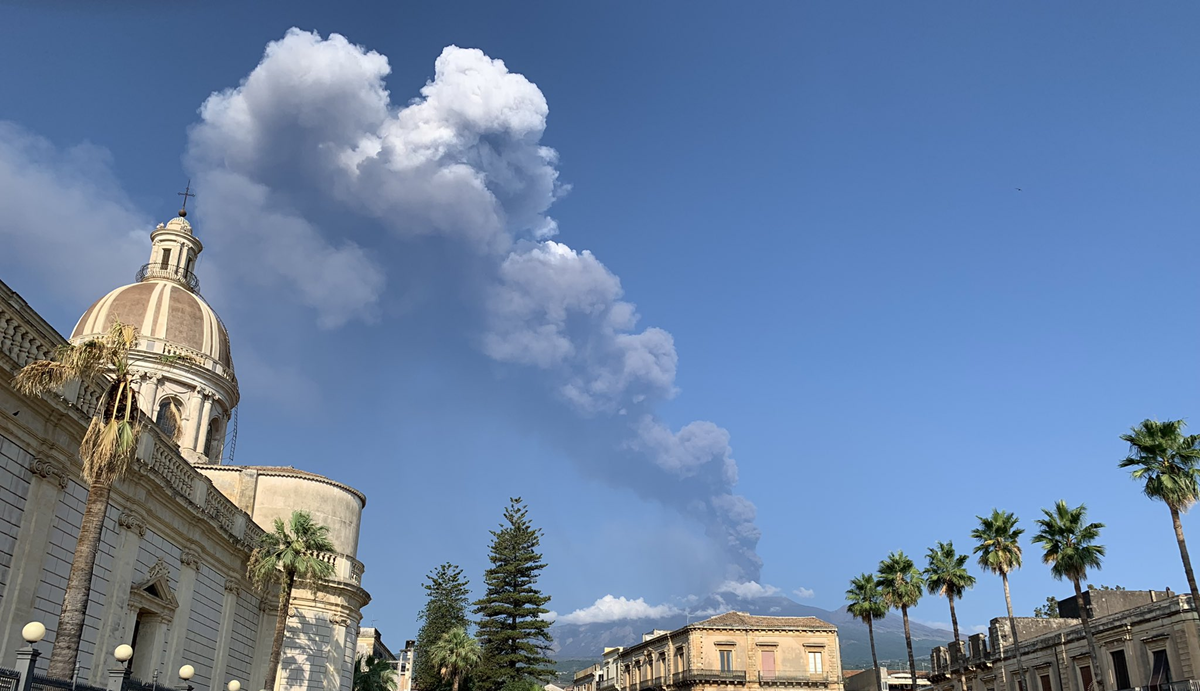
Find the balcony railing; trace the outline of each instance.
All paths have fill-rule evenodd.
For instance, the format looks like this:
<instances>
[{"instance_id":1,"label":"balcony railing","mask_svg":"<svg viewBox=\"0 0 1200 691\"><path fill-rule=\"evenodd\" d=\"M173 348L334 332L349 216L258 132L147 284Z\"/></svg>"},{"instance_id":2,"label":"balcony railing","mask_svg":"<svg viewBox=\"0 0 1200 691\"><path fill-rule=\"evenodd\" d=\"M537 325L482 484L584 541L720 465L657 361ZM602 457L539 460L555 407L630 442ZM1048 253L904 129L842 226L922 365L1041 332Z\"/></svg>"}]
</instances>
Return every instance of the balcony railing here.
<instances>
[{"instance_id":1,"label":"balcony railing","mask_svg":"<svg viewBox=\"0 0 1200 691\"><path fill-rule=\"evenodd\" d=\"M673 674L673 683L677 685L687 685L711 683L716 684L724 684L745 685L747 678L746 672L742 670L730 670L726 671L710 670L689 670Z\"/></svg>"},{"instance_id":2,"label":"balcony railing","mask_svg":"<svg viewBox=\"0 0 1200 691\"><path fill-rule=\"evenodd\" d=\"M650 691L654 689L663 689L665 686L666 678L661 676L657 676L649 679L639 680L634 680L630 682L628 691Z\"/></svg>"},{"instance_id":3,"label":"balcony railing","mask_svg":"<svg viewBox=\"0 0 1200 691\"><path fill-rule=\"evenodd\" d=\"M616 680L612 678L607 678L599 681L598 687L598 691L604 691L607 689L614 689L616 686Z\"/></svg>"},{"instance_id":4,"label":"balcony railing","mask_svg":"<svg viewBox=\"0 0 1200 691\"><path fill-rule=\"evenodd\" d=\"M802 688L807 687L825 688L835 681L834 675L827 673L810 674L802 672L760 672L758 674L759 684L763 686L782 686Z\"/></svg>"},{"instance_id":5,"label":"balcony railing","mask_svg":"<svg viewBox=\"0 0 1200 691\"><path fill-rule=\"evenodd\" d=\"M171 280L185 285L194 292L199 292L199 280L190 270L180 267L164 266L160 264L145 264L137 272L135 278L138 283L147 279L162 279Z\"/></svg>"},{"instance_id":6,"label":"balcony railing","mask_svg":"<svg viewBox=\"0 0 1200 691\"><path fill-rule=\"evenodd\" d=\"M1200 691L1200 681L1196 680L1184 680L1175 682L1153 685L1148 685L1136 687L1123 691Z\"/></svg>"}]
</instances>

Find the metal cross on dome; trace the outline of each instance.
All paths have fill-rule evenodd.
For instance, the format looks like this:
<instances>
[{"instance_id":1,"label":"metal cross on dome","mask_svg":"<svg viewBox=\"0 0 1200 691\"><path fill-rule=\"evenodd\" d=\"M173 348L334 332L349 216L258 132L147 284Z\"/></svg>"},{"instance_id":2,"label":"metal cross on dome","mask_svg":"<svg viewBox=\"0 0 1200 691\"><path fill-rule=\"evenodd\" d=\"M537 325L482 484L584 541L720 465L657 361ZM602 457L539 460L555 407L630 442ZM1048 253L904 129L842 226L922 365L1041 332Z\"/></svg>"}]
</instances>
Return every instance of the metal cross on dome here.
<instances>
[{"instance_id":1,"label":"metal cross on dome","mask_svg":"<svg viewBox=\"0 0 1200 691\"><path fill-rule=\"evenodd\" d=\"M183 203L180 212L180 216L186 216L186 204L189 197L196 198L196 193L190 193L190 180L189 178L185 192L179 193L176 194L183 197Z\"/></svg>"}]
</instances>

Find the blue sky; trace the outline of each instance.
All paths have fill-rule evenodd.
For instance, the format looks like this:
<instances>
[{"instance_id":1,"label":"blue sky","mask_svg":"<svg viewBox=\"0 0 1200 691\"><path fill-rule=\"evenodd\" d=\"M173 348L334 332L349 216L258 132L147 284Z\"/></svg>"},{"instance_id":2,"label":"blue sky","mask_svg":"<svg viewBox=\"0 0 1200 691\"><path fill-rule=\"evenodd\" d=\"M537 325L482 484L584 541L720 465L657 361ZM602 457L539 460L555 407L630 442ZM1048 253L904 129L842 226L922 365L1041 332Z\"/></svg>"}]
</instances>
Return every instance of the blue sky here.
<instances>
[{"instance_id":1,"label":"blue sky","mask_svg":"<svg viewBox=\"0 0 1200 691\"><path fill-rule=\"evenodd\" d=\"M208 249L198 269L208 297L230 327L243 391L237 461L303 466L368 492L361 552L374 601L364 616L395 640L414 634L424 572L452 560L480 583L487 540L509 496L524 495L545 532L545 588L562 614L609 594L661 605L744 578L752 534L727 547L729 531L760 529L761 583L827 608L840 606L847 581L896 548L918 556L939 539L967 548L974 517L997 505L1018 512L1026 526L1058 498L1087 503L1110 551L1097 583L1185 589L1166 508L1146 501L1115 463L1126 453L1118 435L1145 417L1192 419L1197 403L1196 237L1198 8L1182 3L1071 6L829 3L663 4L416 4L163 7L138 3L106 14L76 2L0 7L0 155L0 275L64 332L91 302L146 261L149 229L172 216L187 177L197 178L195 224ZM1012 585L1020 613L1070 588L1053 582L1031 551ZM964 627L982 624L1002 610L999 581L984 576L959 609ZM365 134L387 143L368 173L347 178L328 152L356 150ZM253 137L236 108L199 110L212 93L233 88L260 66L263 78L220 103L254 103ZM913 614L924 622L948 621L944 603L929 597ZM485 189L440 184L465 167L483 174ZM263 50L296 26L298 33L269 65ZM756 518L720 502L731 493L754 503ZM482 50L449 52L443 80L434 63L449 45ZM450 132L449 154L422 136ZM322 63L329 80L310 79L308 58ZM431 99L420 91L431 80L446 87Z\"/></svg>"}]
</instances>

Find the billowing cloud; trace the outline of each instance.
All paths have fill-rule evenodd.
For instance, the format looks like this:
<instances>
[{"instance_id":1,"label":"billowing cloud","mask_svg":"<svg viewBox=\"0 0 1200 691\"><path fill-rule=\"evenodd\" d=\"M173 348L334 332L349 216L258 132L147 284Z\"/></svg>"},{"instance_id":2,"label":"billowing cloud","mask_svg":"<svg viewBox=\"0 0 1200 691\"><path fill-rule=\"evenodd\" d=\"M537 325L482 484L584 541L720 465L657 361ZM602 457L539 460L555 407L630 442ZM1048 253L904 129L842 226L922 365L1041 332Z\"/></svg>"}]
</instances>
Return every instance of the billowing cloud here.
<instances>
[{"instance_id":1,"label":"billowing cloud","mask_svg":"<svg viewBox=\"0 0 1200 691\"><path fill-rule=\"evenodd\" d=\"M576 610L566 615L556 617L558 624L582 624L605 623L635 619L659 618L684 613L679 609L670 604L650 605L641 597L634 600L606 595L588 607Z\"/></svg>"},{"instance_id":2,"label":"billowing cloud","mask_svg":"<svg viewBox=\"0 0 1200 691\"><path fill-rule=\"evenodd\" d=\"M812 589L801 586L793 591L793 594L797 597L801 599L810 599L815 597L815 593Z\"/></svg>"},{"instance_id":3,"label":"billowing cloud","mask_svg":"<svg viewBox=\"0 0 1200 691\"><path fill-rule=\"evenodd\" d=\"M0 120L0 256L0 265L10 277L29 268L54 277L47 288L84 305L116 286L133 281L133 269L150 258L145 241L147 229L154 228L149 216L136 209L115 181L109 151L88 143L62 148L14 124Z\"/></svg>"},{"instance_id":4,"label":"billowing cloud","mask_svg":"<svg viewBox=\"0 0 1200 691\"><path fill-rule=\"evenodd\" d=\"M743 599L753 599L775 595L780 592L780 588L766 584L761 584L755 581L738 582L734 581L727 581L719 586L715 591L719 593L727 593Z\"/></svg>"}]
</instances>

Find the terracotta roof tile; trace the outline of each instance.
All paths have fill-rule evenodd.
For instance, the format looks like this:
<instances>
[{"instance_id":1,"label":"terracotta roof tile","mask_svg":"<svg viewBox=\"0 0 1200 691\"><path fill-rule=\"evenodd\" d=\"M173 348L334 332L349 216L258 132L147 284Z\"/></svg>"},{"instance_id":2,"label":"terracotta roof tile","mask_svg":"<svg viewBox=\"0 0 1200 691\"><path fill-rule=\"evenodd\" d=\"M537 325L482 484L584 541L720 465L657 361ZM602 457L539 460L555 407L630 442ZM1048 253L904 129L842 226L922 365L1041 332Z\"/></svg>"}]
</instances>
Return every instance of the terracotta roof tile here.
<instances>
[{"instance_id":1,"label":"terracotta roof tile","mask_svg":"<svg viewBox=\"0 0 1200 691\"><path fill-rule=\"evenodd\" d=\"M742 612L727 612L693 624L693 626L712 627L753 628L837 628L832 624L815 617L758 616Z\"/></svg>"}]
</instances>

